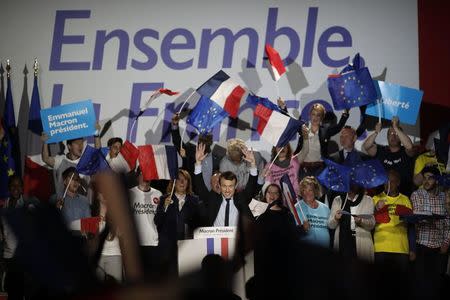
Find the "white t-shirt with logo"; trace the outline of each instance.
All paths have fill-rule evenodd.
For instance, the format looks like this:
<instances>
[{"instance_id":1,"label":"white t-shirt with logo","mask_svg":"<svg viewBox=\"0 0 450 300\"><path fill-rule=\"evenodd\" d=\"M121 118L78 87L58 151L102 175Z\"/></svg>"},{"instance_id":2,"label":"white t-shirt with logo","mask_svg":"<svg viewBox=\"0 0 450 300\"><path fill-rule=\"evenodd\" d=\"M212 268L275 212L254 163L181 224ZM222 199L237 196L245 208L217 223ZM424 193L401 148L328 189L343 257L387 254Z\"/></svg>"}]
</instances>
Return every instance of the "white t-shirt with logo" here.
<instances>
[{"instance_id":1,"label":"white t-shirt with logo","mask_svg":"<svg viewBox=\"0 0 450 300\"><path fill-rule=\"evenodd\" d=\"M141 246L158 246L158 235L157 228L154 222L154 218L156 213L157 206L160 200L162 193L158 190L152 188L147 192L142 191L137 187L133 187L135 188L130 189L130 195L132 211L134 215L140 243Z\"/></svg>"}]
</instances>

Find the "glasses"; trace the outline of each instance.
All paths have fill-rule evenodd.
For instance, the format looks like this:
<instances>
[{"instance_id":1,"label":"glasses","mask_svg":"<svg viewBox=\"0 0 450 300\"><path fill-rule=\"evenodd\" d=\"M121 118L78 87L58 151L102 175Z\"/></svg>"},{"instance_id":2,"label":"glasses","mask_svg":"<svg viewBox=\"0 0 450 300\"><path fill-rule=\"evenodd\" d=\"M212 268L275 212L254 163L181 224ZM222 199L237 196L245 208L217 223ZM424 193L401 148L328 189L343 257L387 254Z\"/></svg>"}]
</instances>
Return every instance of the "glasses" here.
<instances>
[{"instance_id":1,"label":"glasses","mask_svg":"<svg viewBox=\"0 0 450 300\"><path fill-rule=\"evenodd\" d=\"M281 194L277 191L268 191L267 194L275 195L279 195Z\"/></svg>"}]
</instances>

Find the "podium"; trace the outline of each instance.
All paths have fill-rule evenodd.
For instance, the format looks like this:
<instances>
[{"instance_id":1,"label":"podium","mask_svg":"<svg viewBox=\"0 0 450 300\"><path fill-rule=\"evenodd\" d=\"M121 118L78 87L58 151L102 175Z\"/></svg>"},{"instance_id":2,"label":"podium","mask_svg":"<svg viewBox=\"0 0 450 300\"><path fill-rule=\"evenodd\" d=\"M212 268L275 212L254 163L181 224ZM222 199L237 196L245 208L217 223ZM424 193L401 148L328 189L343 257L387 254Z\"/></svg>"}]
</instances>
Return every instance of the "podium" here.
<instances>
[{"instance_id":1,"label":"podium","mask_svg":"<svg viewBox=\"0 0 450 300\"><path fill-rule=\"evenodd\" d=\"M235 253L236 237L237 227L199 227L194 232L194 239L178 241L178 269L179 277L191 272L200 270L202 261L205 256L209 254L216 254L220 255L227 260L232 259ZM254 266L253 251L245 257L246 264L235 274L233 279L234 283L233 291L243 299L245 299L245 282L254 275Z\"/></svg>"}]
</instances>

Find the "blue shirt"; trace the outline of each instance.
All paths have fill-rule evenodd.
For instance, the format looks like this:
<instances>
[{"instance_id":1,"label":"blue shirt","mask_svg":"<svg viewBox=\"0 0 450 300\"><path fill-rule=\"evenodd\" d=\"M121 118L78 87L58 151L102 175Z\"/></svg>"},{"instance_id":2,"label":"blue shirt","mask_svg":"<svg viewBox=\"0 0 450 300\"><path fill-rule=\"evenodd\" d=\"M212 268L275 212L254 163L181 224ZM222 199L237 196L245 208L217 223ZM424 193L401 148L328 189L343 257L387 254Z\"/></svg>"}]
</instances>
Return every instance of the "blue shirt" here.
<instances>
[{"instance_id":1,"label":"blue shirt","mask_svg":"<svg viewBox=\"0 0 450 300\"><path fill-rule=\"evenodd\" d=\"M73 197L66 195L63 206L61 211L67 224L79 219L91 217L91 213L89 201L85 196L77 194ZM54 194L50 199L50 203L56 203L56 198Z\"/></svg>"},{"instance_id":2,"label":"blue shirt","mask_svg":"<svg viewBox=\"0 0 450 300\"><path fill-rule=\"evenodd\" d=\"M330 209L324 204L318 201L315 201L319 204L317 208L312 208L308 205L302 200L301 200L295 204L295 205L299 218L303 222L305 216L310 225L310 229L301 239L304 241L327 248L329 247L330 243L330 237L327 223L330 213Z\"/></svg>"}]
</instances>

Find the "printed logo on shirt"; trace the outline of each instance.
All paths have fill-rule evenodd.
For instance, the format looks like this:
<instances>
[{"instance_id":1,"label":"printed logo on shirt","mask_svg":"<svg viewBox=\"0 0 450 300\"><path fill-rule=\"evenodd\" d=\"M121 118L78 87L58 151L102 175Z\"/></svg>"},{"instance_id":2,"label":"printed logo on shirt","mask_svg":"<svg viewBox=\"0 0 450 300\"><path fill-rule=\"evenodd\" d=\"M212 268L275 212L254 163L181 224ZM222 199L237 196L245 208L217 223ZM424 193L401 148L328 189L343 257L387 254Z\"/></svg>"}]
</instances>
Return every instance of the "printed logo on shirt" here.
<instances>
[{"instance_id":1,"label":"printed logo on shirt","mask_svg":"<svg viewBox=\"0 0 450 300\"><path fill-rule=\"evenodd\" d=\"M145 204L139 203L134 203L133 208L134 215L135 214L155 214L156 210L156 205L154 205L151 203L143 203Z\"/></svg>"},{"instance_id":2,"label":"printed logo on shirt","mask_svg":"<svg viewBox=\"0 0 450 300\"><path fill-rule=\"evenodd\" d=\"M324 217L313 215L307 214L307 217L311 227L318 228L323 228L328 229L327 223L328 219Z\"/></svg>"}]
</instances>

